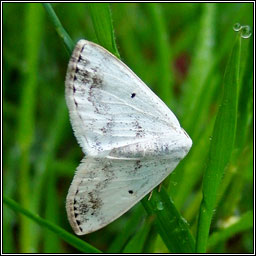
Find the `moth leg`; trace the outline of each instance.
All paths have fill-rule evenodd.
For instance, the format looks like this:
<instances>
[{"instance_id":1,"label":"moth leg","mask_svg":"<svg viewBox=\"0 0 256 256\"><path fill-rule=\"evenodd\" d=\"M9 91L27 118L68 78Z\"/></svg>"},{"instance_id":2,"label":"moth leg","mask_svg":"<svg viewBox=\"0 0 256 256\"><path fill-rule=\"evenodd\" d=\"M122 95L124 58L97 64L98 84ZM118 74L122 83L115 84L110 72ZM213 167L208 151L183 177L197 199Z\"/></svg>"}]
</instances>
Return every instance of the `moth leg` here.
<instances>
[{"instance_id":1,"label":"moth leg","mask_svg":"<svg viewBox=\"0 0 256 256\"><path fill-rule=\"evenodd\" d=\"M161 190L162 184L161 182L158 186L158 192L162 191Z\"/></svg>"},{"instance_id":2,"label":"moth leg","mask_svg":"<svg viewBox=\"0 0 256 256\"><path fill-rule=\"evenodd\" d=\"M148 202L151 198L153 193L153 190L152 190L149 195L148 200Z\"/></svg>"},{"instance_id":3,"label":"moth leg","mask_svg":"<svg viewBox=\"0 0 256 256\"><path fill-rule=\"evenodd\" d=\"M161 182L158 186L158 192L162 191L161 190L162 184ZM148 202L151 198L153 193L153 190L152 190L149 195L148 200Z\"/></svg>"}]
</instances>

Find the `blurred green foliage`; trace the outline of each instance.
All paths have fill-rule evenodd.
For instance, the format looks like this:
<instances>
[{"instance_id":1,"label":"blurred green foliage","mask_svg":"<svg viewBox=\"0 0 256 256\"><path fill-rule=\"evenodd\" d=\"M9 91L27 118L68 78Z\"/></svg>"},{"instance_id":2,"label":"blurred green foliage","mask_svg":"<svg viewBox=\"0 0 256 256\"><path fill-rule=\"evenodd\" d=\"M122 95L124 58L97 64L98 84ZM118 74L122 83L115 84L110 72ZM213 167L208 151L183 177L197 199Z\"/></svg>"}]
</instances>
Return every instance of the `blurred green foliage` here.
<instances>
[{"instance_id":1,"label":"blurred green foliage","mask_svg":"<svg viewBox=\"0 0 256 256\"><path fill-rule=\"evenodd\" d=\"M191 232L196 237L199 209L202 195L201 187L211 141L213 129L218 107L221 103L224 72L227 66L232 70L228 61L237 34L232 28L235 23L253 26L253 3L221 3L217 4L189 3L164 3L160 4L134 3L114 3L110 4L113 26L117 48L112 40L104 37L104 33L97 29L97 15L109 20L109 14L95 4L75 3L57 3L52 5L63 27L74 43L81 38L103 44L106 39L115 52L154 92L162 98L180 120L181 125L189 134L193 141L193 146L189 154L169 177L165 183L169 193L181 215L188 221ZM3 3L3 155L4 195L17 201L21 207L54 223L56 231L60 227L73 234L67 220L65 208L65 198L76 167L83 155L73 135L64 98L64 82L69 54L62 39L58 36L42 4L14 3ZM218 199L211 227L207 252L238 253L253 253L252 215L253 201L253 35L248 39L242 39L238 95L237 128L234 149L215 197ZM159 235L160 231L156 228L154 218L148 216L140 203L123 216L103 229L83 237L86 242L104 252L168 252L168 248ZM19 207L9 208L12 204L4 204L3 235L4 252L78 253L79 242L67 243L62 240L66 235L60 235L40 226L20 213ZM228 127L225 119L219 126Z\"/></svg>"}]
</instances>

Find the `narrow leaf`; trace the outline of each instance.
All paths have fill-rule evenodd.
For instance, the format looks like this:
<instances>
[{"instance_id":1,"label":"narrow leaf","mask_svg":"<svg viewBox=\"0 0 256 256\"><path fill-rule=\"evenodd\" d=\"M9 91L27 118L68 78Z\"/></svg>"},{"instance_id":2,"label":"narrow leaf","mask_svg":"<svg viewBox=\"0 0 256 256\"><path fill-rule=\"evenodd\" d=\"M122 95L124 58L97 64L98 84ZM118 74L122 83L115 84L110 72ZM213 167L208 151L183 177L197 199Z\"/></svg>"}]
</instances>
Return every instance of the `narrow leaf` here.
<instances>
[{"instance_id":1,"label":"narrow leaf","mask_svg":"<svg viewBox=\"0 0 256 256\"><path fill-rule=\"evenodd\" d=\"M145 5L149 11L150 17L152 21L152 33L155 34L155 43L157 58L157 63L158 69L157 73L158 81L158 93L160 98L168 105L174 105L174 101L172 93L172 84L173 86L171 67L171 57L170 41L168 38L168 30L165 21L161 6L159 3L150 3Z\"/></svg>"},{"instance_id":2,"label":"narrow leaf","mask_svg":"<svg viewBox=\"0 0 256 256\"><path fill-rule=\"evenodd\" d=\"M201 203L199 217L197 235L196 251L202 253L206 252L207 240L216 200L218 189L226 166L230 158L232 152L235 136L237 115L238 87L239 68L240 62L241 38L238 34L227 65L224 77L223 86L224 88L222 101L216 119L212 138L208 160L203 181L203 198Z\"/></svg>"},{"instance_id":3,"label":"narrow leaf","mask_svg":"<svg viewBox=\"0 0 256 256\"><path fill-rule=\"evenodd\" d=\"M246 137L248 130L248 120L250 115L248 113L253 101L253 59L254 61L253 54L253 38L250 38L249 45L248 45L246 62L245 69L242 79L241 79L239 99L238 108L237 133L236 131L236 147L241 150L244 145L246 138ZM236 152L240 154L240 151Z\"/></svg>"},{"instance_id":4,"label":"narrow leaf","mask_svg":"<svg viewBox=\"0 0 256 256\"><path fill-rule=\"evenodd\" d=\"M43 3L43 5L49 16L51 21L53 24L59 36L63 39L65 46L69 53L70 54L72 53L74 46L74 44L72 40L66 31L63 27L60 21L54 11L51 5L52 4L47 3Z\"/></svg>"},{"instance_id":5,"label":"narrow leaf","mask_svg":"<svg viewBox=\"0 0 256 256\"><path fill-rule=\"evenodd\" d=\"M113 30L111 14L110 8L108 3L92 3L88 5L90 6L89 7L95 31L98 41L98 43L111 52L119 58L120 58L120 56L116 46L114 35L114 30Z\"/></svg>"},{"instance_id":6,"label":"narrow leaf","mask_svg":"<svg viewBox=\"0 0 256 256\"><path fill-rule=\"evenodd\" d=\"M205 83L210 70L212 65L213 55L213 49L215 42L214 32L215 25L216 7L216 3L205 3L201 5L202 9L202 13L200 19L198 30L197 39L195 46L194 55L189 73L189 76L184 85L183 103L184 111L190 110L193 114L193 110L199 98L204 86L209 86ZM186 124L191 120L184 115L186 119L183 121L186 123L185 128L190 125ZM191 121L195 122L194 120Z\"/></svg>"},{"instance_id":7,"label":"narrow leaf","mask_svg":"<svg viewBox=\"0 0 256 256\"><path fill-rule=\"evenodd\" d=\"M186 221L180 214L176 208L173 202L169 197L163 187L160 192L154 191L150 200L148 198L144 198L142 201L143 204L148 213L153 215L155 218L156 225L159 233L166 245L170 252L181 253L190 253L194 252L194 240L189 230L189 227Z\"/></svg>"},{"instance_id":8,"label":"narrow leaf","mask_svg":"<svg viewBox=\"0 0 256 256\"><path fill-rule=\"evenodd\" d=\"M43 12L38 4L28 3L25 10L25 43L25 49L24 47L26 68L22 85L21 98L19 109L17 136L17 142L20 153L18 177L18 186L19 199L23 207L30 208L31 197L30 186L30 151L34 139L36 106L37 96L36 92L38 83L40 43L41 42L43 18ZM32 234L30 223L21 215L20 224L20 249L22 253L34 252L30 238Z\"/></svg>"},{"instance_id":9,"label":"narrow leaf","mask_svg":"<svg viewBox=\"0 0 256 256\"><path fill-rule=\"evenodd\" d=\"M150 221L150 219L148 219L144 224L141 229L137 232L127 244L124 249L122 253L142 253L143 248L148 235L151 227L150 223L146 223Z\"/></svg>"},{"instance_id":10,"label":"narrow leaf","mask_svg":"<svg viewBox=\"0 0 256 256\"><path fill-rule=\"evenodd\" d=\"M84 241L69 233L63 229L44 219L34 214L20 206L20 205L13 200L5 196L3 196L3 202L7 205L13 210L21 213L41 226L46 228L50 230L67 242L69 244L73 246L82 252L87 253L98 253L102 252Z\"/></svg>"},{"instance_id":11,"label":"narrow leaf","mask_svg":"<svg viewBox=\"0 0 256 256\"><path fill-rule=\"evenodd\" d=\"M146 213L141 205L138 205L138 208L134 209L132 215L126 223L121 232L116 236L114 240L109 247L107 252L110 253L119 253L127 242L130 237L135 233L138 226L141 221L141 217L143 216L143 212Z\"/></svg>"}]
</instances>

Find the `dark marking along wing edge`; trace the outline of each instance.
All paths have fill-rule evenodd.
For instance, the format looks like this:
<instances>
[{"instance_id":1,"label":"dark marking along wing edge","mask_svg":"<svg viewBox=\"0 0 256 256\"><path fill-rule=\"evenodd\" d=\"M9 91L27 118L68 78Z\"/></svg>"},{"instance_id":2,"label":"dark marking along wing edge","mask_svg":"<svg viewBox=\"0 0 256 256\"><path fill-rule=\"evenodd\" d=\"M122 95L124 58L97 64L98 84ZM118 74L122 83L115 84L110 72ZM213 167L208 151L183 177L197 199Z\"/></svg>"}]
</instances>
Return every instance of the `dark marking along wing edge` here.
<instances>
[{"instance_id":1,"label":"dark marking along wing edge","mask_svg":"<svg viewBox=\"0 0 256 256\"><path fill-rule=\"evenodd\" d=\"M96 155L100 152L112 147L125 145L132 139L138 141L146 137L155 137L163 135L171 128L179 127L178 121L174 115L160 99L123 63L110 53L103 48L91 42L85 40L81 40L77 43L68 66L68 70L66 78L66 99L70 114L71 121L74 131L79 143L86 154ZM155 127L157 124L159 128L156 131Z\"/></svg>"},{"instance_id":2,"label":"dark marking along wing edge","mask_svg":"<svg viewBox=\"0 0 256 256\"><path fill-rule=\"evenodd\" d=\"M180 160L160 159L135 160L127 159L126 160L120 159L85 158L79 166L77 170L69 190L67 198L66 207L70 224L77 235L83 235L97 230L112 222L126 212L166 178L176 166Z\"/></svg>"}]
</instances>

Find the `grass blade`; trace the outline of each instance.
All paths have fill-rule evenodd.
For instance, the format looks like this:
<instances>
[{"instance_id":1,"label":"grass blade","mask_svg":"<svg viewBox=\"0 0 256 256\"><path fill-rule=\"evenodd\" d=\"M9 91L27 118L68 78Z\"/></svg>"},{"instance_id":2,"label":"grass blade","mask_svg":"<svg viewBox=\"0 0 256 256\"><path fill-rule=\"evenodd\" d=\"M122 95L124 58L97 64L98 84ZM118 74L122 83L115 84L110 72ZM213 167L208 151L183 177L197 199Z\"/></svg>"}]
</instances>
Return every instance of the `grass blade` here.
<instances>
[{"instance_id":1,"label":"grass blade","mask_svg":"<svg viewBox=\"0 0 256 256\"><path fill-rule=\"evenodd\" d=\"M195 49L195 54L192 62L190 71L189 72L189 76L184 87L183 102L184 110L190 109L192 114L196 103L200 95L204 85L207 86L206 81L208 75L210 71L212 64L213 57L213 49L215 41L214 33L216 9L216 4L212 3L204 3L202 6L202 15L200 21L197 38L197 43ZM186 129L188 125L185 123L191 120L185 115L186 119L184 120Z\"/></svg>"},{"instance_id":2,"label":"grass blade","mask_svg":"<svg viewBox=\"0 0 256 256\"><path fill-rule=\"evenodd\" d=\"M44 219L36 215L25 209L18 204L13 200L5 196L3 196L3 202L7 205L13 210L21 213L30 219L34 221L43 227L44 227L50 230L60 237L68 243L76 248L82 252L87 253L100 253L101 251L73 235L69 233L63 229Z\"/></svg>"},{"instance_id":3,"label":"grass blade","mask_svg":"<svg viewBox=\"0 0 256 256\"><path fill-rule=\"evenodd\" d=\"M90 3L89 6L90 12L97 38L100 45L101 45L111 52L120 59L120 56L115 42L113 26L112 24L111 11L108 3Z\"/></svg>"},{"instance_id":4,"label":"grass blade","mask_svg":"<svg viewBox=\"0 0 256 256\"><path fill-rule=\"evenodd\" d=\"M129 219L124 227L123 226L122 232L119 233L109 247L107 252L110 253L119 253L125 245L130 237L135 233L137 228L141 221L141 217L143 216L143 212L146 213L141 205L138 205L138 208L134 210L134 211L132 215Z\"/></svg>"},{"instance_id":5,"label":"grass blade","mask_svg":"<svg viewBox=\"0 0 256 256\"><path fill-rule=\"evenodd\" d=\"M127 244L122 252L123 253L142 253L145 242L148 236L150 231L151 225L146 223L146 224L142 226L140 230L138 230L138 231ZM150 221L151 220L147 219L146 222Z\"/></svg>"},{"instance_id":6,"label":"grass blade","mask_svg":"<svg viewBox=\"0 0 256 256\"><path fill-rule=\"evenodd\" d=\"M220 196L222 196L220 204L218 204L218 207L216 215L218 217L224 219L235 214L237 206L242 199L243 192L244 186L246 182L246 170L251 167L250 166L250 162L253 155L253 146L251 142L251 145L244 148L244 150L239 157L237 162L236 164L232 163L230 164L228 169L231 174L227 175L232 177L231 178L227 178L231 180L228 188L224 196L222 191L220 192L222 192ZM225 176L223 179L224 183L226 179L226 177ZM222 181L221 188L223 183Z\"/></svg>"},{"instance_id":7,"label":"grass blade","mask_svg":"<svg viewBox=\"0 0 256 256\"><path fill-rule=\"evenodd\" d=\"M54 223L58 225L60 217L59 213L57 197L53 196L57 194L58 193L57 188L57 179L55 171L51 167L47 166L50 170L48 174L47 180L47 184L46 189L47 189L45 197L46 197L46 201L47 203L45 209L45 218ZM47 230L44 230L44 253L59 252L61 252L61 244L60 237L54 233L49 230L45 229Z\"/></svg>"},{"instance_id":8,"label":"grass blade","mask_svg":"<svg viewBox=\"0 0 256 256\"><path fill-rule=\"evenodd\" d=\"M195 245L194 240L189 230L188 224L184 218L180 214L177 210L173 202L169 197L163 187L160 192L154 191L150 200L146 198L143 199L142 202L144 206L148 213L154 215L158 231L170 252L181 253L190 253L194 252Z\"/></svg>"},{"instance_id":9,"label":"grass blade","mask_svg":"<svg viewBox=\"0 0 256 256\"><path fill-rule=\"evenodd\" d=\"M53 160L56 155L56 152L59 146L68 121L68 114L64 98L63 97L59 98L56 98L56 109L53 117L52 122L50 122L48 134L43 143L41 153L34 166L35 172L33 179L33 185L35 189L33 193L32 203L31 208L33 212L39 212L45 196L45 188L49 192L47 188L47 180L52 174L50 173L54 170L56 173L56 169L53 168L52 165ZM38 226L34 224L32 226L34 235L31 239L35 247L37 248L39 244L40 234L38 231Z\"/></svg>"},{"instance_id":10,"label":"grass blade","mask_svg":"<svg viewBox=\"0 0 256 256\"><path fill-rule=\"evenodd\" d=\"M247 55L247 59L245 69L243 76L241 80L239 99L238 110L238 114L237 127L239 127L239 129L237 129L236 138L236 147L241 150L244 145L244 141L245 142L248 129L248 121L249 115L248 111L250 105L251 107L253 100L253 58L253 38L249 38L249 43Z\"/></svg>"},{"instance_id":11,"label":"grass blade","mask_svg":"<svg viewBox=\"0 0 256 256\"><path fill-rule=\"evenodd\" d=\"M63 27L60 21L54 11L51 5L52 4L47 3L43 3L43 5L50 18L50 19L54 26L59 36L63 39L65 46L69 53L70 54L72 53L74 46L74 44L72 40L66 31Z\"/></svg>"},{"instance_id":12,"label":"grass blade","mask_svg":"<svg viewBox=\"0 0 256 256\"><path fill-rule=\"evenodd\" d=\"M31 3L26 5L25 37L26 35L25 53L26 69L24 75L24 83L22 89L18 120L18 124L17 141L20 152L19 177L19 186L18 184L20 200L22 206L29 209L31 200L30 185L30 151L34 137L35 123L36 95L38 72L38 66L40 49L40 45L42 32L41 32L43 16L43 13L39 5ZM20 249L22 253L33 252L33 247L30 240L31 235L31 229L29 221L21 215L20 228Z\"/></svg>"},{"instance_id":13,"label":"grass blade","mask_svg":"<svg viewBox=\"0 0 256 256\"><path fill-rule=\"evenodd\" d=\"M183 85L183 93L181 96L182 104L180 105L181 117L180 123L193 140L193 144L197 146L202 134L205 134L205 128L208 127L209 119L209 111L218 82L219 75L216 75L216 68L219 61L218 57L221 56L222 52L215 57L213 53L216 39L215 31L216 23L216 3L205 3L200 6L195 15L200 17L197 22L194 16L193 21L186 32L187 35L192 31L196 32L196 42L194 47L192 59L188 75ZM194 151L198 152L198 149L203 151L203 158L206 152L201 142L201 146L193 147L190 152L189 155L191 161L184 161L176 168L172 176L173 184L179 184L176 186L172 186L171 182L169 187L174 201L178 203L177 207L180 208L184 202L182 200L187 194L180 193L181 189L186 193L193 188L193 183L185 183L184 176L186 180L192 178L195 182L201 179L201 173L198 169L195 174L192 165L201 165L202 159L198 162L193 161L192 154L194 155ZM186 176L186 170L194 174L192 176ZM196 30L191 27L195 23ZM179 197L178 201L175 197Z\"/></svg>"},{"instance_id":14,"label":"grass blade","mask_svg":"<svg viewBox=\"0 0 256 256\"><path fill-rule=\"evenodd\" d=\"M216 200L218 190L224 171L224 169L230 158L232 151L235 137L237 114L238 90L238 83L240 62L241 38L238 34L227 65L224 77L224 91L221 105L216 118L208 160L203 181L203 198L201 203L199 217L197 235L196 251L202 253L206 252L207 240Z\"/></svg>"},{"instance_id":15,"label":"grass blade","mask_svg":"<svg viewBox=\"0 0 256 256\"><path fill-rule=\"evenodd\" d=\"M178 209L181 209L189 195L193 192L193 188L197 185L202 176L203 169L202 167L202 163L207 157L207 152L206 148L209 148L210 141L209 138L212 134L214 121L212 119L208 125L205 129L203 133L201 133L201 138L193 142L198 147L192 148L187 160L179 166L177 168L176 172L182 171L183 173L182 177L178 181L178 186L177 190L175 194L175 204ZM170 194L174 194L173 190L173 186L169 186Z\"/></svg>"},{"instance_id":16,"label":"grass blade","mask_svg":"<svg viewBox=\"0 0 256 256\"><path fill-rule=\"evenodd\" d=\"M158 68L157 75L159 78L159 83L157 89L159 96L163 101L169 105L174 106L174 99L172 93L172 87L173 83L172 78L172 74L170 68L171 61L170 46L169 48L170 41L168 37L167 29L161 7L158 3L150 3L145 5L150 15L152 23L152 29L153 29L152 33L155 34L155 44L157 56L157 64Z\"/></svg>"},{"instance_id":17,"label":"grass blade","mask_svg":"<svg viewBox=\"0 0 256 256\"><path fill-rule=\"evenodd\" d=\"M153 84L157 84L156 81L157 77L154 72L156 68L155 67L156 65L150 59L146 58L143 52L143 41L138 40L138 36L136 32L133 16L129 15L132 13L136 16L140 16L139 10L140 6L127 3L121 4L112 4L111 6L113 10L113 20L121 20L118 24L119 27L122 28L122 31L127 31L124 33L119 33L118 38L119 46L122 50L122 59L125 59L125 63L148 85L152 84L153 89ZM156 90L159 88L155 88Z\"/></svg>"}]
</instances>

